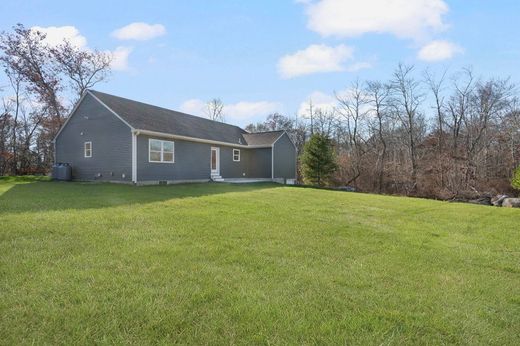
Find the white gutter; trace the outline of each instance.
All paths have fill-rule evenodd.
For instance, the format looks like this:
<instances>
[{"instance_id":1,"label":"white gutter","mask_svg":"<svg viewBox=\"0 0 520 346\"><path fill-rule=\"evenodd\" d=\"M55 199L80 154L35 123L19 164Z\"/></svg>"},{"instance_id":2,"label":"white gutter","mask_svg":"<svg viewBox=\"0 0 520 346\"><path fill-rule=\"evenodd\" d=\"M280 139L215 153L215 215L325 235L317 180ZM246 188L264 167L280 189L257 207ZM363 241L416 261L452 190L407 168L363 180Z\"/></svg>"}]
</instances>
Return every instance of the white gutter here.
<instances>
[{"instance_id":1,"label":"white gutter","mask_svg":"<svg viewBox=\"0 0 520 346\"><path fill-rule=\"evenodd\" d=\"M183 140L195 142L211 144L231 147L248 149L257 148L272 148L272 144L268 145L251 145L235 144L231 143L197 138L186 136L176 135L154 131L144 130L138 129L140 130L136 130L139 134L153 136Z\"/></svg>"}]
</instances>

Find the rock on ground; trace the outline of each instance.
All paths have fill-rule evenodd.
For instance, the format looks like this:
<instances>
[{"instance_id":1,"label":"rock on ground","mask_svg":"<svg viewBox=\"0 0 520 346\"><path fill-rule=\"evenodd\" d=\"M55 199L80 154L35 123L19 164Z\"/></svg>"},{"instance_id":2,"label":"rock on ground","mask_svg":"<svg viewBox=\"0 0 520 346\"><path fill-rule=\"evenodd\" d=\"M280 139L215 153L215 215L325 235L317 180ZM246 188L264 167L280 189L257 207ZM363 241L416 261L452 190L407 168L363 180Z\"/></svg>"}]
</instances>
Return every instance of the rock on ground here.
<instances>
[{"instance_id":1,"label":"rock on ground","mask_svg":"<svg viewBox=\"0 0 520 346\"><path fill-rule=\"evenodd\" d=\"M516 208L520 208L520 198L505 198L502 203L502 207Z\"/></svg>"},{"instance_id":2,"label":"rock on ground","mask_svg":"<svg viewBox=\"0 0 520 346\"><path fill-rule=\"evenodd\" d=\"M469 200L468 202L470 203L482 205L488 205L488 206L492 205L491 201L491 197L488 197L484 196L486 197L481 197L477 199Z\"/></svg>"},{"instance_id":3,"label":"rock on ground","mask_svg":"<svg viewBox=\"0 0 520 346\"><path fill-rule=\"evenodd\" d=\"M494 206L502 206L503 201L509 196L505 195L497 195L491 199L491 204Z\"/></svg>"}]
</instances>

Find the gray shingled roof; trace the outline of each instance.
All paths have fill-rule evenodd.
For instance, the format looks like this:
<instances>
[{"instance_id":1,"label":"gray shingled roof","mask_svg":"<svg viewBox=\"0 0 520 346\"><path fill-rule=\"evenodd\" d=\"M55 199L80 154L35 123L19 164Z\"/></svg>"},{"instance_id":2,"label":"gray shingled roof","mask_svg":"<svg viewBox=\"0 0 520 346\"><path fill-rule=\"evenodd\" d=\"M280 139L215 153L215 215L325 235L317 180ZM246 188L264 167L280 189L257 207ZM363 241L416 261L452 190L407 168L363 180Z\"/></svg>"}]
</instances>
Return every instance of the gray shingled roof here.
<instances>
[{"instance_id":1,"label":"gray shingled roof","mask_svg":"<svg viewBox=\"0 0 520 346\"><path fill-rule=\"evenodd\" d=\"M248 144L249 145L257 146L264 145L270 145L274 143L281 135L281 134L285 131L282 130L278 131L274 131L255 133L249 133L243 134L243 136Z\"/></svg>"},{"instance_id":2,"label":"gray shingled roof","mask_svg":"<svg viewBox=\"0 0 520 346\"><path fill-rule=\"evenodd\" d=\"M135 129L152 131L176 135L223 142L234 144L249 144L244 136L252 136L239 127L171 110L96 91L88 90L97 98L126 121ZM259 141L255 138L254 142L263 144L250 144L251 145L269 145L273 143L267 140Z\"/></svg>"}]
</instances>

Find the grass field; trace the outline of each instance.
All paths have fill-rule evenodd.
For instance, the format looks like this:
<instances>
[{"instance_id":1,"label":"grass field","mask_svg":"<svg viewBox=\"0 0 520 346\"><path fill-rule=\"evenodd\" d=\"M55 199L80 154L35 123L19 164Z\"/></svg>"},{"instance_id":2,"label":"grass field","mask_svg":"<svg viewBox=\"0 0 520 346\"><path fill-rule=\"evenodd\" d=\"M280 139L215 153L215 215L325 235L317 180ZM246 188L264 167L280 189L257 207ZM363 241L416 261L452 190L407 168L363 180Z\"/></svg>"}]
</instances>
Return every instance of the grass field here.
<instances>
[{"instance_id":1,"label":"grass field","mask_svg":"<svg viewBox=\"0 0 520 346\"><path fill-rule=\"evenodd\" d=\"M32 344L247 344L471 344L520 345L520 210L507 209L406 198L350 193L265 184L247 185L205 184L138 187L104 184L58 183L6 177L0 183L0 344Z\"/></svg>"}]
</instances>

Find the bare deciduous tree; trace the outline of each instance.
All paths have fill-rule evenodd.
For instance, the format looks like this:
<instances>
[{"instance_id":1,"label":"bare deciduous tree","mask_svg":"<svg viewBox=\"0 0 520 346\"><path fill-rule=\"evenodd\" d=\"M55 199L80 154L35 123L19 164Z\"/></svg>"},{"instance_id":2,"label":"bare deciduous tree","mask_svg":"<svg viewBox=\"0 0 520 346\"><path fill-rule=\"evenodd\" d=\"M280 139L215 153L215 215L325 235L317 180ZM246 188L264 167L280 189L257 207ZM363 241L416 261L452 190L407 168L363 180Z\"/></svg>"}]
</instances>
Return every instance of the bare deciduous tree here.
<instances>
[{"instance_id":1,"label":"bare deciduous tree","mask_svg":"<svg viewBox=\"0 0 520 346\"><path fill-rule=\"evenodd\" d=\"M50 53L55 61L56 70L61 74L67 77L75 98L72 103L76 102L86 89L91 88L100 82L106 80L110 72L110 66L112 58L109 53L101 52L96 50L92 51L80 49L67 41L62 42L64 43L50 49Z\"/></svg>"},{"instance_id":2,"label":"bare deciduous tree","mask_svg":"<svg viewBox=\"0 0 520 346\"><path fill-rule=\"evenodd\" d=\"M224 105L220 98L214 98L207 102L206 107L206 113L207 117L211 120L222 122L226 121L225 120L224 113L223 114Z\"/></svg>"},{"instance_id":3,"label":"bare deciduous tree","mask_svg":"<svg viewBox=\"0 0 520 346\"><path fill-rule=\"evenodd\" d=\"M27 90L37 96L39 102L47 105L49 116L56 120L58 127L62 124L64 108L59 99L58 94L61 89L61 77L56 70L52 63L52 58L50 50L44 41L46 37L44 33L25 28L22 24L18 24L12 33L8 33L4 32L0 37L0 50L4 53L0 56L0 60L5 67L19 74L27 84Z\"/></svg>"},{"instance_id":4,"label":"bare deciduous tree","mask_svg":"<svg viewBox=\"0 0 520 346\"><path fill-rule=\"evenodd\" d=\"M368 103L370 106L373 114L375 118L371 125L372 131L377 137L376 151L378 152L377 157L377 163L376 167L377 173L377 192L381 193L383 184L385 163L387 151L387 140L384 128L388 126L388 107L387 102L390 92L389 86L378 81L368 81L366 88L366 92L368 99Z\"/></svg>"},{"instance_id":5,"label":"bare deciduous tree","mask_svg":"<svg viewBox=\"0 0 520 346\"><path fill-rule=\"evenodd\" d=\"M424 99L424 95L421 89L419 81L413 77L414 66L410 66L399 64L393 75L391 82L392 94L392 105L395 115L402 125L407 134L408 139L409 155L411 166L411 181L412 185L410 190L415 193L417 186L417 173L418 169L417 156L417 128L420 115L419 107Z\"/></svg>"},{"instance_id":6,"label":"bare deciduous tree","mask_svg":"<svg viewBox=\"0 0 520 346\"><path fill-rule=\"evenodd\" d=\"M364 150L366 141L363 135L363 125L367 124L369 110L368 106L369 100L364 89L357 79L351 86L345 94L336 94L336 98L338 102L338 112L345 121L346 133L350 159L352 163L352 175L349 181L346 182L347 185L354 184L361 173L361 162L364 154Z\"/></svg>"},{"instance_id":7,"label":"bare deciduous tree","mask_svg":"<svg viewBox=\"0 0 520 346\"><path fill-rule=\"evenodd\" d=\"M436 133L437 141L437 157L436 161L438 166L437 170L440 176L440 187L444 189L445 183L445 171L443 159L444 153L444 127L446 115L445 112L446 107L445 102L445 98L443 94L444 90L444 84L447 71L444 71L438 80L429 70L425 70L425 80L433 96L435 105L434 106L436 118L436 123L434 133Z\"/></svg>"}]
</instances>

